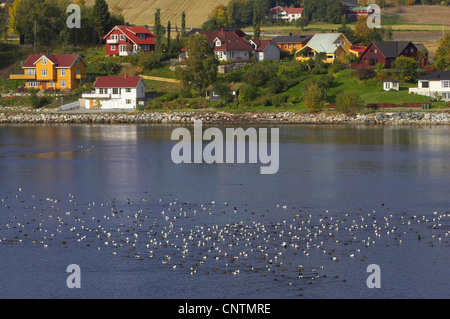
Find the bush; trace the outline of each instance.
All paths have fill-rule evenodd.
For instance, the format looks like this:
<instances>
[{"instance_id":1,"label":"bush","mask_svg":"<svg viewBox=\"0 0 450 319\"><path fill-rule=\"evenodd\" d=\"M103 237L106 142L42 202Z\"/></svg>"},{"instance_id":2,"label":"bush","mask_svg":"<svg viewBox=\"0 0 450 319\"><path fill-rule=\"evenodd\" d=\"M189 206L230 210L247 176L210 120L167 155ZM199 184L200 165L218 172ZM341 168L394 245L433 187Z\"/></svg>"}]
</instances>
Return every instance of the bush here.
<instances>
[{"instance_id":1,"label":"bush","mask_svg":"<svg viewBox=\"0 0 450 319\"><path fill-rule=\"evenodd\" d=\"M239 90L238 100L242 102L248 102L254 100L257 96L257 88L254 86L250 84L245 84L245 85L241 87L240 92Z\"/></svg>"},{"instance_id":2,"label":"bush","mask_svg":"<svg viewBox=\"0 0 450 319\"><path fill-rule=\"evenodd\" d=\"M364 103L360 96L354 91L346 91L341 93L337 96L335 106L336 110L342 113L347 114L353 114L363 109L364 107Z\"/></svg>"},{"instance_id":3,"label":"bush","mask_svg":"<svg viewBox=\"0 0 450 319\"><path fill-rule=\"evenodd\" d=\"M372 69L366 68L361 68L363 69L358 69L355 73L356 76L361 80L365 80L370 79L376 76L376 72Z\"/></svg>"},{"instance_id":4,"label":"bush","mask_svg":"<svg viewBox=\"0 0 450 319\"><path fill-rule=\"evenodd\" d=\"M316 83L313 83L306 87L305 86L303 97L304 95L305 105L309 112L318 112L322 110L325 102L325 99L323 89L319 87Z\"/></svg>"},{"instance_id":5,"label":"bush","mask_svg":"<svg viewBox=\"0 0 450 319\"><path fill-rule=\"evenodd\" d=\"M46 98L37 96L37 94L35 90L32 90L28 98L28 102L33 109L37 109L43 107L46 103Z\"/></svg>"}]
</instances>

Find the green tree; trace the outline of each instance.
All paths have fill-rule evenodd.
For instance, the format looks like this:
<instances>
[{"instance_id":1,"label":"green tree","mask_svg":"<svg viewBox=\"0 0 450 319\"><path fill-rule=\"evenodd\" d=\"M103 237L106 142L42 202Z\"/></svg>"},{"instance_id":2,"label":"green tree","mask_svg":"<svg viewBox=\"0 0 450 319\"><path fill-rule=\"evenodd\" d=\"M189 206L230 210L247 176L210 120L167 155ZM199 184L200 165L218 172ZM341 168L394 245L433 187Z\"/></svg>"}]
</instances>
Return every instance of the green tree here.
<instances>
[{"instance_id":1,"label":"green tree","mask_svg":"<svg viewBox=\"0 0 450 319\"><path fill-rule=\"evenodd\" d=\"M363 109L365 105L364 102L360 96L354 91L344 91L337 95L336 102L335 106L336 110L342 113L347 114L354 114Z\"/></svg>"},{"instance_id":2,"label":"green tree","mask_svg":"<svg viewBox=\"0 0 450 319\"><path fill-rule=\"evenodd\" d=\"M4 8L0 8L0 39L5 40L7 36L8 30L7 24L8 16L7 10Z\"/></svg>"},{"instance_id":3,"label":"green tree","mask_svg":"<svg viewBox=\"0 0 450 319\"><path fill-rule=\"evenodd\" d=\"M186 36L186 16L185 11L182 12L181 29L181 37L185 38Z\"/></svg>"},{"instance_id":4,"label":"green tree","mask_svg":"<svg viewBox=\"0 0 450 319\"><path fill-rule=\"evenodd\" d=\"M172 52L171 47L171 25L170 21L168 21L167 30L167 52L170 53Z\"/></svg>"},{"instance_id":5,"label":"green tree","mask_svg":"<svg viewBox=\"0 0 450 319\"><path fill-rule=\"evenodd\" d=\"M399 72L402 78L409 82L414 81L417 76L417 72L418 64L416 60L414 58L410 57L402 56L400 56L395 59L393 66Z\"/></svg>"},{"instance_id":6,"label":"green tree","mask_svg":"<svg viewBox=\"0 0 450 319\"><path fill-rule=\"evenodd\" d=\"M253 23L254 35L254 39L259 39L260 35L260 33L261 23L269 9L269 4L267 0L259 0L253 2Z\"/></svg>"},{"instance_id":7,"label":"green tree","mask_svg":"<svg viewBox=\"0 0 450 319\"><path fill-rule=\"evenodd\" d=\"M196 34L190 36L187 42L186 48L188 56L186 60L186 67L178 72L178 76L186 89L191 88L197 91L199 95L204 95L205 89L215 81L217 77L217 71L218 61L216 58L212 48L204 35Z\"/></svg>"},{"instance_id":8,"label":"green tree","mask_svg":"<svg viewBox=\"0 0 450 319\"><path fill-rule=\"evenodd\" d=\"M247 83L241 87L239 91L238 100L242 102L249 102L253 100L257 97L257 89L254 85Z\"/></svg>"},{"instance_id":9,"label":"green tree","mask_svg":"<svg viewBox=\"0 0 450 319\"><path fill-rule=\"evenodd\" d=\"M440 70L450 70L450 34L446 34L441 40L437 49L435 57L435 63L436 67Z\"/></svg>"},{"instance_id":10,"label":"green tree","mask_svg":"<svg viewBox=\"0 0 450 319\"><path fill-rule=\"evenodd\" d=\"M305 105L308 111L313 112L318 112L322 110L325 102L324 89L320 88L318 84L314 83L313 83L309 85L304 89L304 95Z\"/></svg>"},{"instance_id":11,"label":"green tree","mask_svg":"<svg viewBox=\"0 0 450 319\"><path fill-rule=\"evenodd\" d=\"M161 13L160 9L156 9L155 16L154 14L155 21L154 25L155 45L155 51L158 53L162 52L162 39L163 35L162 32L161 17Z\"/></svg>"},{"instance_id":12,"label":"green tree","mask_svg":"<svg viewBox=\"0 0 450 319\"><path fill-rule=\"evenodd\" d=\"M296 20L296 27L301 29L302 31L308 26L309 22L307 17L305 16L302 17Z\"/></svg>"},{"instance_id":13,"label":"green tree","mask_svg":"<svg viewBox=\"0 0 450 319\"><path fill-rule=\"evenodd\" d=\"M107 4L106 0L95 0L92 12L92 16L94 20L96 32L100 43L102 41L103 37L109 30L111 26L111 16L109 10L108 4Z\"/></svg>"}]
</instances>

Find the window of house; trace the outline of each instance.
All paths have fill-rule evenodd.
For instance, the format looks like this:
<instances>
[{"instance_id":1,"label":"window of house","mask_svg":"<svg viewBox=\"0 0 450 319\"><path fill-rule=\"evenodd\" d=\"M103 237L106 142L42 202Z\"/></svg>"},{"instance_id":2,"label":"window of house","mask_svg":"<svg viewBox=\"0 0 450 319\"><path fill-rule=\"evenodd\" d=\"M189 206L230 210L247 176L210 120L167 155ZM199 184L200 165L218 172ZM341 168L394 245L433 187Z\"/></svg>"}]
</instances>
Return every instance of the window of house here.
<instances>
[{"instance_id":1,"label":"window of house","mask_svg":"<svg viewBox=\"0 0 450 319\"><path fill-rule=\"evenodd\" d=\"M60 85L62 87L66 87L66 81L65 80L61 80Z\"/></svg>"},{"instance_id":2,"label":"window of house","mask_svg":"<svg viewBox=\"0 0 450 319\"><path fill-rule=\"evenodd\" d=\"M428 88L429 86L429 82L427 81L422 81L421 83L421 87L424 88Z\"/></svg>"},{"instance_id":3,"label":"window of house","mask_svg":"<svg viewBox=\"0 0 450 319\"><path fill-rule=\"evenodd\" d=\"M442 88L450 88L450 81L442 81Z\"/></svg>"},{"instance_id":4,"label":"window of house","mask_svg":"<svg viewBox=\"0 0 450 319\"><path fill-rule=\"evenodd\" d=\"M66 70L64 69L60 69L60 76L66 76Z\"/></svg>"},{"instance_id":5,"label":"window of house","mask_svg":"<svg viewBox=\"0 0 450 319\"><path fill-rule=\"evenodd\" d=\"M54 86L54 81L50 81L49 83L49 87L53 88L55 85Z\"/></svg>"},{"instance_id":6,"label":"window of house","mask_svg":"<svg viewBox=\"0 0 450 319\"><path fill-rule=\"evenodd\" d=\"M120 94L120 88L113 88L112 91L113 94Z\"/></svg>"},{"instance_id":7,"label":"window of house","mask_svg":"<svg viewBox=\"0 0 450 319\"><path fill-rule=\"evenodd\" d=\"M36 81L29 81L28 83L28 87L38 87L38 82Z\"/></svg>"},{"instance_id":8,"label":"window of house","mask_svg":"<svg viewBox=\"0 0 450 319\"><path fill-rule=\"evenodd\" d=\"M27 74L30 75L36 75L36 69L28 69Z\"/></svg>"},{"instance_id":9,"label":"window of house","mask_svg":"<svg viewBox=\"0 0 450 319\"><path fill-rule=\"evenodd\" d=\"M119 51L122 52L126 52L126 45L119 45Z\"/></svg>"},{"instance_id":10,"label":"window of house","mask_svg":"<svg viewBox=\"0 0 450 319\"><path fill-rule=\"evenodd\" d=\"M127 88L124 90L128 93L132 92L131 91L131 88Z\"/></svg>"},{"instance_id":11,"label":"window of house","mask_svg":"<svg viewBox=\"0 0 450 319\"><path fill-rule=\"evenodd\" d=\"M81 70L82 69L78 68L76 70L76 75L81 75Z\"/></svg>"},{"instance_id":12,"label":"window of house","mask_svg":"<svg viewBox=\"0 0 450 319\"><path fill-rule=\"evenodd\" d=\"M118 39L118 35L116 34L112 34L111 36L111 40L117 40Z\"/></svg>"},{"instance_id":13,"label":"window of house","mask_svg":"<svg viewBox=\"0 0 450 319\"><path fill-rule=\"evenodd\" d=\"M44 77L48 76L47 75L47 69L42 69L41 71L41 75Z\"/></svg>"},{"instance_id":14,"label":"window of house","mask_svg":"<svg viewBox=\"0 0 450 319\"><path fill-rule=\"evenodd\" d=\"M110 47L111 51L115 51L116 49L116 45L111 45Z\"/></svg>"},{"instance_id":15,"label":"window of house","mask_svg":"<svg viewBox=\"0 0 450 319\"><path fill-rule=\"evenodd\" d=\"M44 58L42 58L42 65L47 65L47 60L44 56Z\"/></svg>"},{"instance_id":16,"label":"window of house","mask_svg":"<svg viewBox=\"0 0 450 319\"><path fill-rule=\"evenodd\" d=\"M125 41L125 35L121 34L120 36L120 40L123 41Z\"/></svg>"},{"instance_id":17,"label":"window of house","mask_svg":"<svg viewBox=\"0 0 450 319\"><path fill-rule=\"evenodd\" d=\"M129 99L127 99L126 102L126 104L131 104L131 100Z\"/></svg>"}]
</instances>

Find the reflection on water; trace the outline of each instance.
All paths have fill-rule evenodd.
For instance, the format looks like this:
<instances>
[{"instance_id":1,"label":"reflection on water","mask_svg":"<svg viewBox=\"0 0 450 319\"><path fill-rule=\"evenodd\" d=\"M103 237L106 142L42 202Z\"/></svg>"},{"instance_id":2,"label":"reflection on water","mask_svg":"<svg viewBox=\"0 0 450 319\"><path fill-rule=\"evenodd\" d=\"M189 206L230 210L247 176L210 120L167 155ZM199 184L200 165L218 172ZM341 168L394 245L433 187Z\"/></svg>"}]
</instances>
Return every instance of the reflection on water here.
<instances>
[{"instance_id":1,"label":"reflection on water","mask_svg":"<svg viewBox=\"0 0 450 319\"><path fill-rule=\"evenodd\" d=\"M20 296L22 290L16 287L11 278L21 279L18 270L47 282L55 282L55 274L70 263L79 262L89 269L92 296L97 298L96 291L112 294L125 286L130 296L170 297L213 296L230 298L230 292L245 298L251 292L256 297L299 297L298 285L305 296L332 297L350 296L393 297L397 294L411 296L444 296L448 277L430 276L429 268L441 275L448 273L448 255L442 254L448 247L448 216L443 213L449 210L448 182L450 178L450 143L448 127L300 126L280 126L280 169L276 175L259 175L259 164L173 164L170 155L172 147L171 132L176 126L152 125L2 125L0 129L0 197L5 200L0 207L0 231L2 263L0 270L9 274L8 278L0 282L6 290ZM218 235L213 245L230 245L239 258L233 260L233 273L228 272L231 263L227 256L217 260L207 259L208 270L193 278L188 270L175 272L161 261L168 263L166 255L184 257L172 244L182 245L181 238L190 233L197 241L189 248L199 261L191 259L185 264L196 268L213 243L206 241L207 236ZM320 279L312 285L289 284L298 274L297 264L308 265L310 271L320 265L328 265L319 275L336 273L348 280ZM368 262L380 264L388 287L379 294L365 287L365 267ZM163 252L156 264L141 260L148 242L140 240L138 250L129 239L146 237ZM55 250L36 250L19 242L25 234L52 247L50 239L61 245L66 241L68 250L61 246ZM69 230L80 225L99 232L77 249L71 249L71 243L83 237ZM317 247L325 246L339 252L354 255L359 248L358 259L341 256L339 264ZM296 254L281 256L282 246L301 244ZM110 251L116 247L102 243L107 233L119 243L120 251ZM250 268L266 266L275 272L263 276ZM377 226L383 229L382 245L378 240ZM375 247L364 251L368 236ZM230 233L231 242L222 242L220 236ZM354 278L345 272L350 269L360 272ZM122 259L111 259L112 252L121 253ZM33 225L32 231L21 232L24 225ZM401 232L388 235L394 224ZM31 296L41 290L32 283ZM136 285L142 278L151 288ZM107 282L110 286L94 287L96 282ZM211 287L211 275L220 285ZM442 215L441 226L432 219ZM420 231L424 240L418 240L415 231ZM38 265L39 272L30 268L29 264ZM414 220L414 230L410 230L409 220ZM253 242L260 247L241 246ZM398 269L407 265L404 276ZM411 289L411 277L417 281ZM436 245L440 237L444 246ZM304 259L306 251L312 258ZM434 243L432 248L425 237ZM239 288L246 281L246 289ZM132 274L139 274L138 281ZM180 258L177 270L183 262Z\"/></svg>"}]
</instances>

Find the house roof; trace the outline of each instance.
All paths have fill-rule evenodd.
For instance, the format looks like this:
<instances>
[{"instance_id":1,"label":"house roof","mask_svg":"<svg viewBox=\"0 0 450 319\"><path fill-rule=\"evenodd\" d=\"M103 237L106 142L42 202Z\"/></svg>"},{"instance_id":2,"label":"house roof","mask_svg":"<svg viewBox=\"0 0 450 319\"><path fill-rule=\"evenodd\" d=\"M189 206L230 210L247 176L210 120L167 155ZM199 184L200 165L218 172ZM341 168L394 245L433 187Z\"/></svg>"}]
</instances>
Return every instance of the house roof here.
<instances>
[{"instance_id":1,"label":"house roof","mask_svg":"<svg viewBox=\"0 0 450 319\"><path fill-rule=\"evenodd\" d=\"M381 52L386 58L394 58L398 57L411 42L409 41L376 41L372 43L374 44Z\"/></svg>"},{"instance_id":2,"label":"house roof","mask_svg":"<svg viewBox=\"0 0 450 319\"><path fill-rule=\"evenodd\" d=\"M119 30L123 34L135 44L139 45L150 44L155 44L155 35L144 26L132 26L122 25L118 25L114 27L104 36L104 39L109 36L111 32L115 30ZM136 34L146 34L147 36L143 39L139 38Z\"/></svg>"},{"instance_id":3,"label":"house roof","mask_svg":"<svg viewBox=\"0 0 450 319\"><path fill-rule=\"evenodd\" d=\"M35 54L31 54L25 62L23 66L23 68L33 68L35 67L35 63L43 57L45 56L48 60L58 68L68 68L72 66L78 57L80 57L81 61L85 64L86 64L79 54L65 54L49 55Z\"/></svg>"},{"instance_id":4,"label":"house roof","mask_svg":"<svg viewBox=\"0 0 450 319\"><path fill-rule=\"evenodd\" d=\"M313 49L318 52L325 53L331 53L336 51L336 50L339 46L336 42L338 39L342 34L340 33L319 33L321 34L316 34L310 39L305 47L299 50L300 51L306 48L307 47L309 47Z\"/></svg>"},{"instance_id":5,"label":"house roof","mask_svg":"<svg viewBox=\"0 0 450 319\"><path fill-rule=\"evenodd\" d=\"M416 47L418 51L426 50L424 51L428 52L428 50L424 44L414 44Z\"/></svg>"},{"instance_id":6,"label":"house roof","mask_svg":"<svg viewBox=\"0 0 450 319\"><path fill-rule=\"evenodd\" d=\"M383 81L383 83L386 82L399 83L399 81L391 77L392 78L389 78Z\"/></svg>"},{"instance_id":7,"label":"house roof","mask_svg":"<svg viewBox=\"0 0 450 319\"><path fill-rule=\"evenodd\" d=\"M352 45L350 49L354 51L359 53L363 53L365 51L367 47L358 45Z\"/></svg>"},{"instance_id":8,"label":"house roof","mask_svg":"<svg viewBox=\"0 0 450 319\"><path fill-rule=\"evenodd\" d=\"M303 8L283 8L284 11L289 14L301 14L303 12Z\"/></svg>"},{"instance_id":9,"label":"house roof","mask_svg":"<svg viewBox=\"0 0 450 319\"><path fill-rule=\"evenodd\" d=\"M270 9L270 14L277 14L280 10L284 10L286 13L291 14L300 14L303 12L303 8L291 8L285 7L277 6Z\"/></svg>"},{"instance_id":10,"label":"house roof","mask_svg":"<svg viewBox=\"0 0 450 319\"><path fill-rule=\"evenodd\" d=\"M256 51L258 52L262 52L266 49L269 44L273 43L273 41L269 39L262 39L258 40L252 39L248 41L251 42L249 41L254 42L252 43L256 44Z\"/></svg>"},{"instance_id":11,"label":"house roof","mask_svg":"<svg viewBox=\"0 0 450 319\"><path fill-rule=\"evenodd\" d=\"M343 3L344 6L347 7L359 7L361 6L357 1L353 0L344 0Z\"/></svg>"},{"instance_id":12,"label":"house roof","mask_svg":"<svg viewBox=\"0 0 450 319\"><path fill-rule=\"evenodd\" d=\"M98 77L94 85L94 88L136 88L141 80L142 78L139 76L133 76L129 77L125 74L124 76L102 76Z\"/></svg>"},{"instance_id":13,"label":"house roof","mask_svg":"<svg viewBox=\"0 0 450 319\"><path fill-rule=\"evenodd\" d=\"M273 39L272 41L278 44L285 43L305 43L309 41L312 37L312 35L291 35L289 36L278 36L274 38Z\"/></svg>"},{"instance_id":14,"label":"house roof","mask_svg":"<svg viewBox=\"0 0 450 319\"><path fill-rule=\"evenodd\" d=\"M222 30L220 31L203 31L198 34L205 35L209 43L215 43L216 39L220 39L221 45L219 46L215 45L214 50L217 51L229 50L248 51L252 51L253 49L245 40L245 39L241 37L233 31L226 31Z\"/></svg>"},{"instance_id":15,"label":"house roof","mask_svg":"<svg viewBox=\"0 0 450 319\"><path fill-rule=\"evenodd\" d=\"M437 80L435 81L444 80L450 80L450 71L436 71L420 77L419 76L418 80Z\"/></svg>"}]
</instances>

